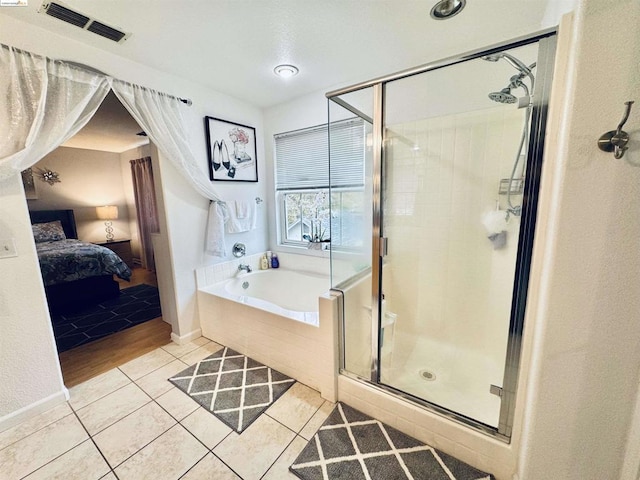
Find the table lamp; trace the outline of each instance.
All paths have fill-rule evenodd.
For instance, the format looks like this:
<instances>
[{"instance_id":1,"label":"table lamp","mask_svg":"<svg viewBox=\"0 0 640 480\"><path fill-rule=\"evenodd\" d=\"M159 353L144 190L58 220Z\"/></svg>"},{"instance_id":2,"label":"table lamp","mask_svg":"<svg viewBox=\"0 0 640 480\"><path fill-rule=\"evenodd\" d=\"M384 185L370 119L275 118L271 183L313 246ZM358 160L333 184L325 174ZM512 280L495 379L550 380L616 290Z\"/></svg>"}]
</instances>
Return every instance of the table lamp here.
<instances>
[{"instance_id":1,"label":"table lamp","mask_svg":"<svg viewBox=\"0 0 640 480\"><path fill-rule=\"evenodd\" d=\"M105 206L100 206L96 207L96 212L98 219L105 220L105 224L106 238L107 242L112 242L114 238L112 224L111 220L114 220L118 218L118 207L113 205L107 205Z\"/></svg>"}]
</instances>

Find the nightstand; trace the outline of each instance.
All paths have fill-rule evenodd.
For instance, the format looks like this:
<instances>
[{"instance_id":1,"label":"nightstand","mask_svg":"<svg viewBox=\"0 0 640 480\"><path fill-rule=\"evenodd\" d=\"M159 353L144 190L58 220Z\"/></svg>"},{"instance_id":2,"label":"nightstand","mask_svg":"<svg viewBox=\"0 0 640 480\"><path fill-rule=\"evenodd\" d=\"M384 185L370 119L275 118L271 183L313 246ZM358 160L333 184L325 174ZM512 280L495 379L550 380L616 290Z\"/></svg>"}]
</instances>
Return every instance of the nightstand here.
<instances>
[{"instance_id":1,"label":"nightstand","mask_svg":"<svg viewBox=\"0 0 640 480\"><path fill-rule=\"evenodd\" d=\"M130 242L130 239L124 240L115 240L111 242L94 242L95 244L100 245L107 248L111 250L115 253L131 268L133 268L133 260Z\"/></svg>"}]
</instances>

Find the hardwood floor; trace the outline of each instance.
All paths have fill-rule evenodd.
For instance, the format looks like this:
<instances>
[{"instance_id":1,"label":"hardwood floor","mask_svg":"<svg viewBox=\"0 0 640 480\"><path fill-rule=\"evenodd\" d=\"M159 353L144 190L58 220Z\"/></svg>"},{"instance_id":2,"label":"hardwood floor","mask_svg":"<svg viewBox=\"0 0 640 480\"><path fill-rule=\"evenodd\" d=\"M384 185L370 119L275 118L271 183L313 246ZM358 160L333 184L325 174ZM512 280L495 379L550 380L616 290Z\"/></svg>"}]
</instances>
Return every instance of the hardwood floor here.
<instances>
[{"instance_id":1,"label":"hardwood floor","mask_svg":"<svg viewBox=\"0 0 640 480\"><path fill-rule=\"evenodd\" d=\"M64 352L59 355L65 385L69 388L85 381L153 350L170 342L171 326L160 317L81 346ZM120 290L141 284L157 285L155 273L141 268L132 269L133 276L129 282L118 279Z\"/></svg>"},{"instance_id":2,"label":"hardwood floor","mask_svg":"<svg viewBox=\"0 0 640 480\"><path fill-rule=\"evenodd\" d=\"M145 284L155 286L157 287L157 280L155 272L147 270L142 268L137 267L132 269L132 276L129 281L123 280L119 278L114 276L114 278L119 284L120 290L135 286L139 284Z\"/></svg>"},{"instance_id":3,"label":"hardwood floor","mask_svg":"<svg viewBox=\"0 0 640 480\"><path fill-rule=\"evenodd\" d=\"M69 388L74 386L164 345L170 343L171 326L160 318L155 319L116 333L95 341L64 352L59 355L65 386Z\"/></svg>"}]
</instances>

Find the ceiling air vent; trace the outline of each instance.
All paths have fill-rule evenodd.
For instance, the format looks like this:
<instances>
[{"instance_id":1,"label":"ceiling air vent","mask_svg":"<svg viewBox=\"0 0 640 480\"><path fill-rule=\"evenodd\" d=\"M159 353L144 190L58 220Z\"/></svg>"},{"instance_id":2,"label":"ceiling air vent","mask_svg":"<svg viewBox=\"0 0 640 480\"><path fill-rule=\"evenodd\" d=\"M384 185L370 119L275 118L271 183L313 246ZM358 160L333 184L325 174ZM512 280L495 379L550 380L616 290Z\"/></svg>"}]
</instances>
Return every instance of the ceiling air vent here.
<instances>
[{"instance_id":1,"label":"ceiling air vent","mask_svg":"<svg viewBox=\"0 0 640 480\"><path fill-rule=\"evenodd\" d=\"M43 13L91 32L116 42L121 42L127 39L129 34L83 14L73 10L59 2L49 2L45 0L38 12Z\"/></svg>"},{"instance_id":2,"label":"ceiling air vent","mask_svg":"<svg viewBox=\"0 0 640 480\"><path fill-rule=\"evenodd\" d=\"M121 41L126 35L126 33L94 20L87 28L87 30L97 34L114 41L117 42Z\"/></svg>"},{"instance_id":3,"label":"ceiling air vent","mask_svg":"<svg viewBox=\"0 0 640 480\"><path fill-rule=\"evenodd\" d=\"M90 22L90 18L63 6L57 3L50 2L45 7L45 13L58 19L74 25L83 28Z\"/></svg>"}]
</instances>

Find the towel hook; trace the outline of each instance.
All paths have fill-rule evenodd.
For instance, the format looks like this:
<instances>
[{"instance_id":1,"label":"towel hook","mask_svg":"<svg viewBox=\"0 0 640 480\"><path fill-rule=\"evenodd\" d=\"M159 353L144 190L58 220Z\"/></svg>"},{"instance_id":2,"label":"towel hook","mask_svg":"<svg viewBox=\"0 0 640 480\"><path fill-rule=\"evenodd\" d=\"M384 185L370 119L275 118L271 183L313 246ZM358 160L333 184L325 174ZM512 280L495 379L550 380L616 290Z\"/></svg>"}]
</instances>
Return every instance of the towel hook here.
<instances>
[{"instance_id":1,"label":"towel hook","mask_svg":"<svg viewBox=\"0 0 640 480\"><path fill-rule=\"evenodd\" d=\"M628 148L629 134L622 129L629 117L632 105L635 101L625 101L626 109L623 118L617 128L617 130L607 132L600 137L598 141L598 146L602 151L609 152L614 152L614 157L617 159L621 159Z\"/></svg>"}]
</instances>

